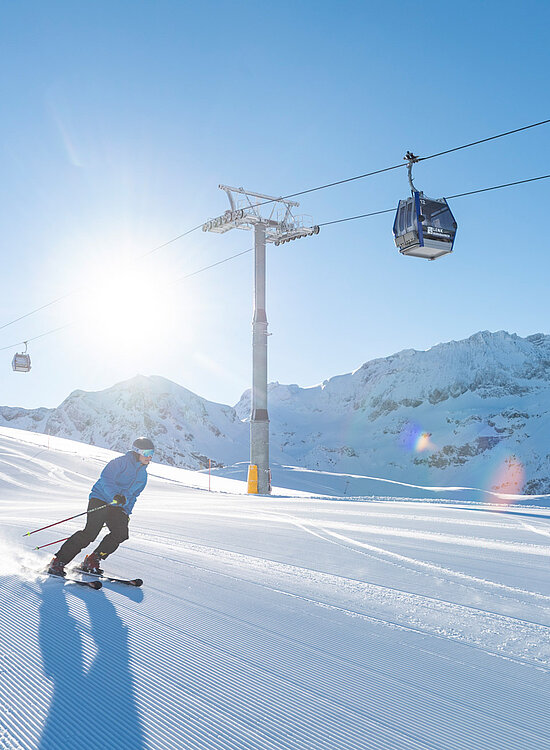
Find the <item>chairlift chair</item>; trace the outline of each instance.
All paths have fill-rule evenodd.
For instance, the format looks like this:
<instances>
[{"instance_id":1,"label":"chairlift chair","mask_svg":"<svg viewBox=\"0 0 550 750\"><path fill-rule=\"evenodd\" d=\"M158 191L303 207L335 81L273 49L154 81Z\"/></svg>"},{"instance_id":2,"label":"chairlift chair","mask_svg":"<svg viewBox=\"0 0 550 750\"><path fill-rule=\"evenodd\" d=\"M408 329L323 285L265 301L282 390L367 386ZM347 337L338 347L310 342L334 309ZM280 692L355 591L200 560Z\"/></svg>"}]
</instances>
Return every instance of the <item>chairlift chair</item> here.
<instances>
[{"instance_id":1,"label":"chairlift chair","mask_svg":"<svg viewBox=\"0 0 550 750\"><path fill-rule=\"evenodd\" d=\"M31 368L31 361L30 356L27 352L27 342L23 342L25 343L25 352L15 354L12 361L12 369L17 372L29 372Z\"/></svg>"},{"instance_id":2,"label":"chairlift chair","mask_svg":"<svg viewBox=\"0 0 550 750\"><path fill-rule=\"evenodd\" d=\"M433 260L452 252L457 229L457 224L445 198L437 199L427 198L422 191L418 191L412 183L412 164L419 160L411 152L407 152L409 179L412 196L399 202L393 226L395 243L401 254Z\"/></svg>"}]
</instances>

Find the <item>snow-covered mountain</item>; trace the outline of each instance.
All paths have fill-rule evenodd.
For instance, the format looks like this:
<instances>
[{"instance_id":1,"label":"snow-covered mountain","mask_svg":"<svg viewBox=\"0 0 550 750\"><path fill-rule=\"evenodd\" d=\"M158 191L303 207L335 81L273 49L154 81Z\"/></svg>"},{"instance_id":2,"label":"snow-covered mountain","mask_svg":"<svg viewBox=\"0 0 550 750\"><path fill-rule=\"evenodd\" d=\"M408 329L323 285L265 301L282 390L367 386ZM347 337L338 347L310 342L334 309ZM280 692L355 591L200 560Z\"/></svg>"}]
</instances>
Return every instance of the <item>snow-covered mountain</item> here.
<instances>
[{"instance_id":1,"label":"snow-covered mountain","mask_svg":"<svg viewBox=\"0 0 550 750\"><path fill-rule=\"evenodd\" d=\"M550 493L550 336L537 334L524 338L502 331L495 333L484 331L463 340L440 344L426 351L405 350L388 357L368 362L351 374L335 377L313 388L274 384L270 385L269 404L272 444L284 452L288 463L309 468L389 477L396 480L418 484L463 484L508 492ZM242 419L249 411L250 392L246 392L235 409Z\"/></svg>"},{"instance_id":2,"label":"snow-covered mountain","mask_svg":"<svg viewBox=\"0 0 550 750\"><path fill-rule=\"evenodd\" d=\"M484 331L463 340L440 344L426 351L405 350L388 357L370 361L352 373L331 378L320 385L308 388L273 383L268 386L272 461L320 470L382 476L403 482L430 485L468 485L507 492L550 493L550 452L546 437L550 429L550 336L537 334L524 338L502 331L495 333ZM160 461L187 468L203 468L211 458L214 465L228 465L248 459L248 418L250 411L250 391L245 392L235 408L212 403L163 378L140 376L97 393L73 392L58 408L29 410L0 406L0 424L69 438L121 451L126 450L133 435L144 433L155 439Z\"/></svg>"},{"instance_id":3,"label":"snow-covered mountain","mask_svg":"<svg viewBox=\"0 0 550 750\"><path fill-rule=\"evenodd\" d=\"M58 408L29 410L0 407L0 425L45 433L123 452L129 449L136 435L148 435L154 440L157 450L157 459L161 462L185 468L201 469L207 466L210 458L213 466L246 460L248 428L238 418L233 408L208 401L164 378L138 376L100 392L73 391Z\"/></svg>"}]
</instances>

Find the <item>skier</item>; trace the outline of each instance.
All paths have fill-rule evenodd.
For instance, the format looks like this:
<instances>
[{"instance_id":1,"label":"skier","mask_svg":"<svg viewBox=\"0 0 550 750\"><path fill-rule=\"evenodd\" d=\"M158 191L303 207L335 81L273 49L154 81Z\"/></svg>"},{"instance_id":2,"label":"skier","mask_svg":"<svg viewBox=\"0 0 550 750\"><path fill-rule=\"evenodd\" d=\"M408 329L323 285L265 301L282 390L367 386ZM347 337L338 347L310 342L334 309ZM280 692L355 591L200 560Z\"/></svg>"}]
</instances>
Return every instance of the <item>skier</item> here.
<instances>
[{"instance_id":1,"label":"skier","mask_svg":"<svg viewBox=\"0 0 550 750\"><path fill-rule=\"evenodd\" d=\"M131 449L124 455L111 460L104 468L99 478L92 488L89 498L87 521L84 529L73 534L61 547L51 561L47 572L54 575L65 576L64 568L76 555L97 538L104 524L108 527L110 533L105 536L97 548L86 557L80 568L83 572L101 575L100 562L117 549L119 545L129 537L128 530L129 517L137 498L146 486L147 480L147 468L154 454L154 446L151 440L145 437L135 439Z\"/></svg>"}]
</instances>

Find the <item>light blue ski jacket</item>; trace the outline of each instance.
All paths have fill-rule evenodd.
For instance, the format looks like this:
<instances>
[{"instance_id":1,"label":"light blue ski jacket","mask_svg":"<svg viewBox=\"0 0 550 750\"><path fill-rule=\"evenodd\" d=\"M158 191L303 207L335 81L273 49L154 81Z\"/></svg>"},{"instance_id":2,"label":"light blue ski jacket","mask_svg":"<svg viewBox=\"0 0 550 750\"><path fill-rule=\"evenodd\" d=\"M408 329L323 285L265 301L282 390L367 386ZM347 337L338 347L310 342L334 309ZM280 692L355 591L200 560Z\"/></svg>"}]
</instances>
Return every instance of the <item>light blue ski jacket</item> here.
<instances>
[{"instance_id":1,"label":"light blue ski jacket","mask_svg":"<svg viewBox=\"0 0 550 750\"><path fill-rule=\"evenodd\" d=\"M116 504L126 513L130 516L137 498L146 486L148 477L145 465L141 463L132 450L123 455L112 460L104 467L99 478L92 488L89 498L97 498L107 503L113 503L114 496L118 494L126 497L126 504Z\"/></svg>"}]
</instances>

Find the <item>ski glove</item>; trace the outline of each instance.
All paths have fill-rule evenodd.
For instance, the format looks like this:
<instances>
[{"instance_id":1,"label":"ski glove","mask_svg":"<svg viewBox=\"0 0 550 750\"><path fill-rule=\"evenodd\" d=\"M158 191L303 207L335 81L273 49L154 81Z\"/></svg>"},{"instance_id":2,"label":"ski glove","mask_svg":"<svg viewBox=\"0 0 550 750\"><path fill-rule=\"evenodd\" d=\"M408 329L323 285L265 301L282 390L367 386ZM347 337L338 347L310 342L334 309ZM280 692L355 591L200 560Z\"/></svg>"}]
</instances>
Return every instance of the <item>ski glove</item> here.
<instances>
[{"instance_id":1,"label":"ski glove","mask_svg":"<svg viewBox=\"0 0 550 750\"><path fill-rule=\"evenodd\" d=\"M118 505L124 505L126 502L126 498L125 496L120 494L116 494L113 499L113 502Z\"/></svg>"}]
</instances>

